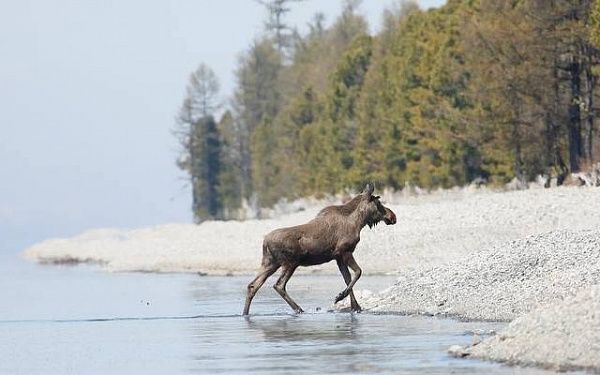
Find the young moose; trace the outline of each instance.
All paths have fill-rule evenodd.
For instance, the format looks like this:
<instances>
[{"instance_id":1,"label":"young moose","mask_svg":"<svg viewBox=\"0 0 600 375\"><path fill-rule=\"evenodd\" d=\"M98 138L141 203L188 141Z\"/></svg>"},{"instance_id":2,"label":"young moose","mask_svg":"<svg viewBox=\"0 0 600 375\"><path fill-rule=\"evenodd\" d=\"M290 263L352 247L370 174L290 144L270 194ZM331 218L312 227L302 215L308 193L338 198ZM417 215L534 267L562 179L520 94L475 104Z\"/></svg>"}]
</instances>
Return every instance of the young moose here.
<instances>
[{"instance_id":1,"label":"young moose","mask_svg":"<svg viewBox=\"0 0 600 375\"><path fill-rule=\"evenodd\" d=\"M378 196L373 195L374 188L372 184L367 184L363 193L358 195L346 204L326 207L311 221L302 225L274 230L265 236L263 244L263 257L260 271L257 277L248 285L246 302L243 314L248 316L251 302L254 296L267 279L281 267L282 271L280 277L274 286L276 290L295 312L300 313L304 311L299 307L286 292L286 284L298 266L310 266L325 263L335 259L347 286L336 298L335 303L350 295L351 301L351 307L354 312L362 310L354 296L352 288L360 277L362 272L353 256L353 252L360 239L360 230L367 225L371 227L382 220L388 225L396 223L396 216L390 209L382 205ZM352 278L348 266L355 272Z\"/></svg>"}]
</instances>

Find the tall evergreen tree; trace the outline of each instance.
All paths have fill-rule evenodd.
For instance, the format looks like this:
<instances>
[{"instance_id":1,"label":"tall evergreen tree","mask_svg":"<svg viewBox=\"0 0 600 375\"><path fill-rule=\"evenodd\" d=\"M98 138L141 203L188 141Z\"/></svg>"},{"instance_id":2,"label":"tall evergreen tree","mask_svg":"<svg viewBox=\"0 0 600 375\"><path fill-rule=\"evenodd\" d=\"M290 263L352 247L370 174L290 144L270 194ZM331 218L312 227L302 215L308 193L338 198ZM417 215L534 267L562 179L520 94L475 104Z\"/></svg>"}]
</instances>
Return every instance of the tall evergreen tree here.
<instances>
[{"instance_id":1,"label":"tall evergreen tree","mask_svg":"<svg viewBox=\"0 0 600 375\"><path fill-rule=\"evenodd\" d=\"M285 15L291 11L290 7L291 3L297 3L305 0L254 0L265 7L268 13L268 18L265 24L265 28L272 38L280 54L283 56L290 47L292 47L292 38L296 33L295 28L285 23L284 19Z\"/></svg>"},{"instance_id":2,"label":"tall evergreen tree","mask_svg":"<svg viewBox=\"0 0 600 375\"><path fill-rule=\"evenodd\" d=\"M220 165L218 179L218 192L222 213L222 217L226 219L232 218L240 218L239 210L241 206L243 197L242 194L242 143L239 122L234 117L231 111L225 111L218 124L218 130L220 137Z\"/></svg>"},{"instance_id":3,"label":"tall evergreen tree","mask_svg":"<svg viewBox=\"0 0 600 375\"><path fill-rule=\"evenodd\" d=\"M269 40L264 39L256 41L247 53L241 57L236 73L238 86L233 98L233 108L236 119L239 123L241 159L241 196L248 200L255 191L252 186L253 178L253 166L261 162L260 159L256 160L252 154L252 136L256 128L263 122L272 120L280 110L281 97L278 78L282 67L282 57ZM255 137L256 141L260 139Z\"/></svg>"},{"instance_id":4,"label":"tall evergreen tree","mask_svg":"<svg viewBox=\"0 0 600 375\"><path fill-rule=\"evenodd\" d=\"M192 188L192 208L196 222L218 217L220 209L219 195L217 190L220 165L220 143L217 125L213 117L213 113L218 107L217 97L219 86L216 76L208 66L201 64L190 76L185 98L181 107L177 120L178 126L175 131L182 147L182 153L177 162L178 167L186 172L189 176Z\"/></svg>"}]
</instances>

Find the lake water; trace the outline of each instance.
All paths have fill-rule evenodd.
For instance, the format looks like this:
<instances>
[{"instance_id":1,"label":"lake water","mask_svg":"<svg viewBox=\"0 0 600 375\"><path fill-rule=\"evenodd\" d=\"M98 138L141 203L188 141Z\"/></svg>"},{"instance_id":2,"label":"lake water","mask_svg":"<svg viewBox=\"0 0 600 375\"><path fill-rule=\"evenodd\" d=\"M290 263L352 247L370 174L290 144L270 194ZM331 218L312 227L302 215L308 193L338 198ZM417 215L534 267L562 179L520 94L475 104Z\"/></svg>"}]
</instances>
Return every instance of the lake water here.
<instances>
[{"instance_id":1,"label":"lake water","mask_svg":"<svg viewBox=\"0 0 600 375\"><path fill-rule=\"evenodd\" d=\"M13 256L2 256L0 267L0 374L246 374L399 373L430 374L536 374L545 372L533 369L520 369L476 360L456 359L447 355L446 349L453 344L466 344L473 341L472 330L500 329L503 325L495 323L468 323L436 318L326 312L334 297L344 286L341 276L296 276L288 283L288 292L308 313L296 316L271 287L276 277L269 280L255 298L249 319L240 316L245 296L245 286L251 277L202 277L197 275L108 274L88 266L42 266L28 263ZM392 284L394 278L365 275L357 285L357 289L380 290Z\"/></svg>"}]
</instances>

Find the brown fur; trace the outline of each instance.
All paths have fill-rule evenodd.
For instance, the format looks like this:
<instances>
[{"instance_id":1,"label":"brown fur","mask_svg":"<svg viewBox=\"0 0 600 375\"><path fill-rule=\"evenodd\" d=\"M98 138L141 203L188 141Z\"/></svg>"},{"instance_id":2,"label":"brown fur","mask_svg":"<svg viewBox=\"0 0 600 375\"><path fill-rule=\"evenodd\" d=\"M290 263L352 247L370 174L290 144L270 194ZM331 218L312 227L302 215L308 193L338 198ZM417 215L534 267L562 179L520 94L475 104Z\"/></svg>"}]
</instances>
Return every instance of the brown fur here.
<instances>
[{"instance_id":1,"label":"brown fur","mask_svg":"<svg viewBox=\"0 0 600 375\"><path fill-rule=\"evenodd\" d=\"M301 308L290 298L285 289L287 282L298 266L310 266L325 263L335 259L347 285L346 289L336 297L336 303L350 294L351 300L351 306L354 311L360 311L360 307L356 301L352 289L362 272L353 257L353 252L360 239L360 230L367 225L371 227L382 220L387 224L395 224L396 220L395 214L388 208L384 207L377 196L373 196L373 186L368 184L364 193L358 195L345 204L326 207L312 220L305 224L286 228L276 229L265 236L263 244L263 255L260 273L248 286L246 302L243 314L248 315L251 302L257 291L264 283L277 269L282 268L282 273L274 287L286 302L297 312L302 312ZM354 278L351 277L348 266L354 271Z\"/></svg>"}]
</instances>

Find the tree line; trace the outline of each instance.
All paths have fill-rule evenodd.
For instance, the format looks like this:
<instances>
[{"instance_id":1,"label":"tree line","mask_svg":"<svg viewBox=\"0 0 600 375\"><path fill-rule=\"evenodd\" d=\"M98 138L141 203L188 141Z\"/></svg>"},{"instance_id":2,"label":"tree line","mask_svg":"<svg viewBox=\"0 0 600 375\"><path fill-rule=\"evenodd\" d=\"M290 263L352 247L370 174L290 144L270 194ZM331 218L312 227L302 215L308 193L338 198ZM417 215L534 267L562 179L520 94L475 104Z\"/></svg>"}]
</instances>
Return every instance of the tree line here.
<instances>
[{"instance_id":1,"label":"tree line","mask_svg":"<svg viewBox=\"0 0 600 375\"><path fill-rule=\"evenodd\" d=\"M596 128L600 34L600 2L588 0L449 0L443 7L422 11L414 2L402 1L384 11L381 29L376 35L369 34L366 19L359 13L359 0L343 0L341 14L328 26L322 14L316 14L304 36L285 23L285 16L299 0L260 0L268 13L264 34L258 36L238 60L236 90L222 114L216 120L218 83L210 68L203 64L191 75L176 129L183 151L177 165L190 176L196 222L211 218L237 218L250 207L268 207L283 198L331 194L372 181L379 187L401 189L408 184L426 188L451 187L482 179L495 186L514 181L524 184L542 174L562 184L570 172L577 172L598 159Z\"/></svg>"}]
</instances>

